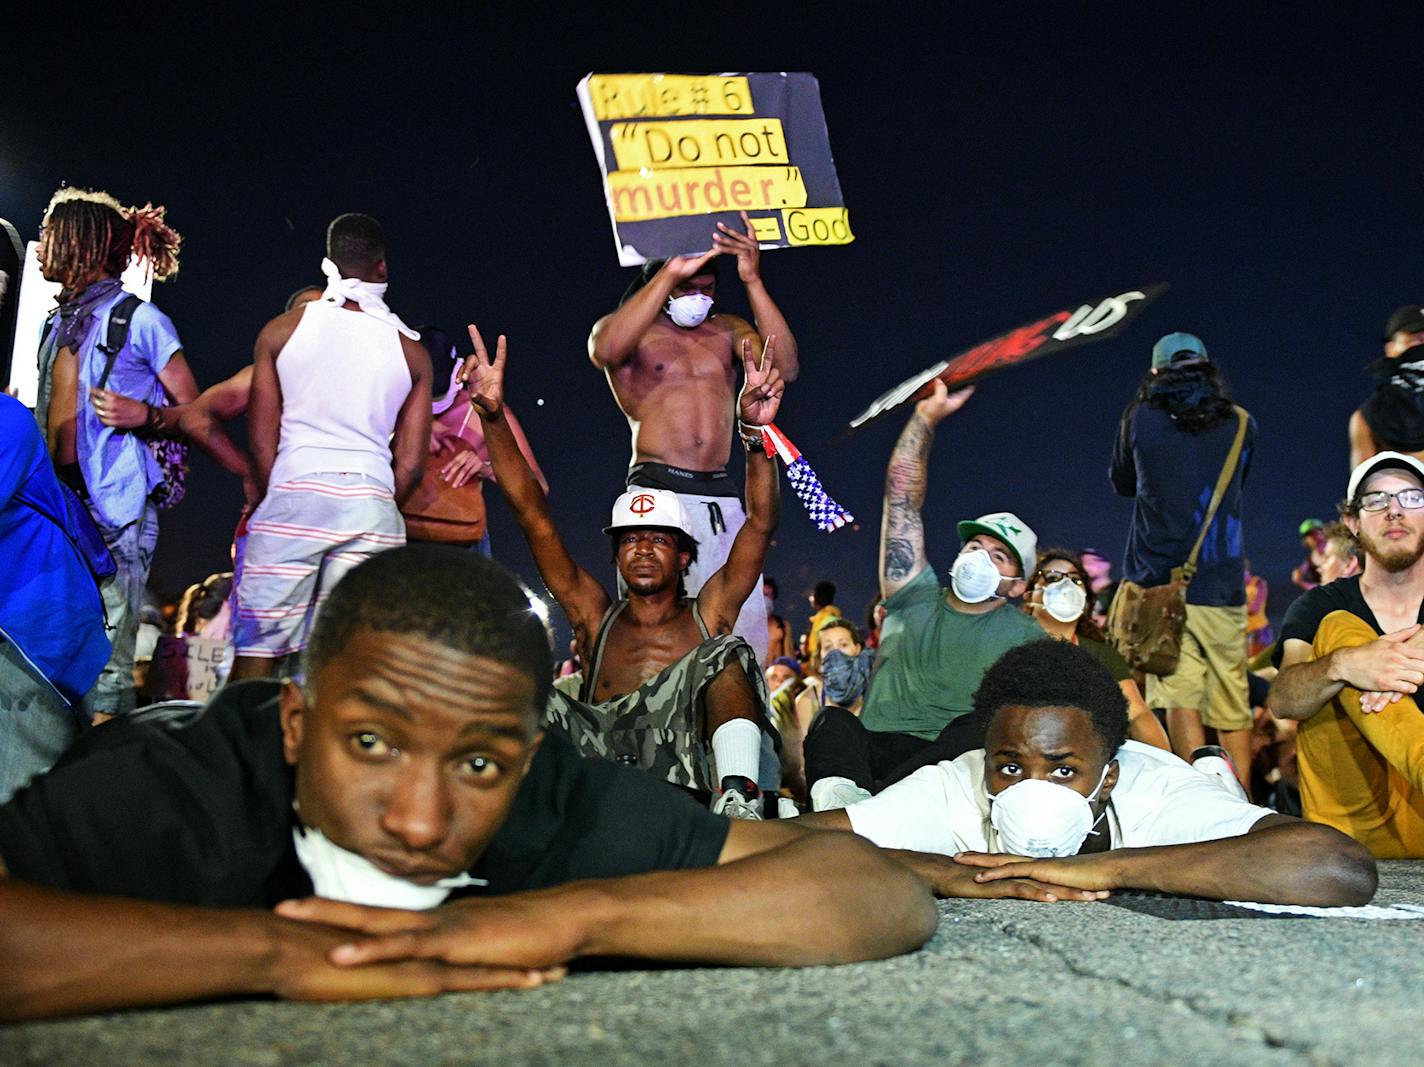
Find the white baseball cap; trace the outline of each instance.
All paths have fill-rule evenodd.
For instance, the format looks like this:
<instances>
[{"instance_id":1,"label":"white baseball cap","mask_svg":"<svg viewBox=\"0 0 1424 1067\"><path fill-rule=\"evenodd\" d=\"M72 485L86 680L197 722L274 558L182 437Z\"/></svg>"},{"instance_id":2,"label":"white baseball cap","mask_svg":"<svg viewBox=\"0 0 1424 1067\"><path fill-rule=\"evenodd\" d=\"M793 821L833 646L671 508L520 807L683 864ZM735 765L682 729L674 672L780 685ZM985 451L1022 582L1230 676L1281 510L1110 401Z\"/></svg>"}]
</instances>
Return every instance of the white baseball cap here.
<instances>
[{"instance_id":1,"label":"white baseball cap","mask_svg":"<svg viewBox=\"0 0 1424 1067\"><path fill-rule=\"evenodd\" d=\"M1351 504L1356 500L1357 494L1367 479L1377 472L1391 469L1404 470L1414 475L1424 487L1424 463L1412 456L1394 451L1382 451L1363 461L1355 467L1350 476L1345 500Z\"/></svg>"},{"instance_id":2,"label":"white baseball cap","mask_svg":"<svg viewBox=\"0 0 1424 1067\"><path fill-rule=\"evenodd\" d=\"M620 529L635 528L665 528L679 530L695 543L691 522L679 496L672 491L640 487L634 487L621 495L614 503L610 524L602 531L609 535Z\"/></svg>"},{"instance_id":3,"label":"white baseball cap","mask_svg":"<svg viewBox=\"0 0 1424 1067\"><path fill-rule=\"evenodd\" d=\"M1002 512L988 514L971 521L962 521L957 524L957 532L962 542L967 541L977 534L986 534L1003 542L1017 559L1024 577L1029 577L1036 564L1037 537L1033 530L1013 513Z\"/></svg>"}]
</instances>

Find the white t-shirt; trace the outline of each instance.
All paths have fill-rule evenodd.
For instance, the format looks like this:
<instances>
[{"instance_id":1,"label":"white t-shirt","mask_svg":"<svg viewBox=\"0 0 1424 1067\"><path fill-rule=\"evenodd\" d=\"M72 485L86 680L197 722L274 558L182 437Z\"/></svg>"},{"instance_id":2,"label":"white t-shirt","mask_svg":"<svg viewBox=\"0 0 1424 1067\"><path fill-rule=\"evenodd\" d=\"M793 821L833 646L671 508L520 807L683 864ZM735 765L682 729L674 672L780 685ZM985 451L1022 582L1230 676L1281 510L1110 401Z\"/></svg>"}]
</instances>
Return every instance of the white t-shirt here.
<instances>
[{"instance_id":1,"label":"white t-shirt","mask_svg":"<svg viewBox=\"0 0 1424 1067\"><path fill-rule=\"evenodd\" d=\"M1110 796L1108 820L1112 847L1158 846L1213 840L1243 834L1270 811L1233 796L1217 782L1169 752L1129 740L1118 750L1119 778ZM855 833L882 847L951 855L960 851L999 852L997 836L989 822L989 802L984 782L985 750L979 749L919 770L875 796L845 809Z\"/></svg>"}]
</instances>

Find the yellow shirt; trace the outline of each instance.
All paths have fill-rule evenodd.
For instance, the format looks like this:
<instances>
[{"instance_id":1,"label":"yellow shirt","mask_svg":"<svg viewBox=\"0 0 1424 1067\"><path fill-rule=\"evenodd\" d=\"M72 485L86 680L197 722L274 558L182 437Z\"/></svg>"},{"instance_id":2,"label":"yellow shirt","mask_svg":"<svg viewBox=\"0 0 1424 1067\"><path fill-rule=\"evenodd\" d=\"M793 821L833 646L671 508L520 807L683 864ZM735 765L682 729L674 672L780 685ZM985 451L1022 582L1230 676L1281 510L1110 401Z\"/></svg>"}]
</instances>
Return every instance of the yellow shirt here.
<instances>
[{"instance_id":1,"label":"yellow shirt","mask_svg":"<svg viewBox=\"0 0 1424 1067\"><path fill-rule=\"evenodd\" d=\"M1300 724L1297 737L1300 791L1305 819L1335 827L1366 846L1377 859L1424 858L1424 715L1413 698L1405 698L1375 715L1361 712L1359 691L1345 688L1314 715ZM1312 652L1317 659L1335 650L1367 644L1379 636L1367 622L1348 611L1336 611L1326 616L1317 629Z\"/></svg>"}]
</instances>

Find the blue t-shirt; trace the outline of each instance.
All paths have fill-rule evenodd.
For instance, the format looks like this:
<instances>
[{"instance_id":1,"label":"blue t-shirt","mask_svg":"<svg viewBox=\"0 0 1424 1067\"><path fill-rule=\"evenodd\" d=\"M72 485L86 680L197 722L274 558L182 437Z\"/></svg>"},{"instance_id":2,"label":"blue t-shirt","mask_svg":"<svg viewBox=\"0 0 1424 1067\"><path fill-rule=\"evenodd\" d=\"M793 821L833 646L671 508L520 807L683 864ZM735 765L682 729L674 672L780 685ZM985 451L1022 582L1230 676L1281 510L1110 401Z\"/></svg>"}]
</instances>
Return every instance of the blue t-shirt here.
<instances>
[{"instance_id":1,"label":"blue t-shirt","mask_svg":"<svg viewBox=\"0 0 1424 1067\"><path fill-rule=\"evenodd\" d=\"M1123 578L1148 587L1168 583L1173 568L1184 564L1198 535L1222 467L1227 458L1239 424L1234 415L1195 435L1179 429L1166 410L1140 403L1132 412L1125 433L1118 433L1109 476L1118 495L1135 498L1123 565ZM1254 451L1256 423L1250 416L1240 458L1199 553L1197 571L1188 589L1187 603L1208 606L1237 606L1245 604L1242 516L1242 489Z\"/></svg>"},{"instance_id":2,"label":"blue t-shirt","mask_svg":"<svg viewBox=\"0 0 1424 1067\"><path fill-rule=\"evenodd\" d=\"M44 442L30 412L15 398L0 394L0 629L68 701L75 704L92 686L111 653L105 632L103 604L95 581L70 538L73 532L60 525L68 522L67 509Z\"/></svg>"},{"instance_id":3,"label":"blue t-shirt","mask_svg":"<svg viewBox=\"0 0 1424 1067\"><path fill-rule=\"evenodd\" d=\"M78 373L76 404L77 456L83 480L90 496L90 508L101 525L117 530L142 518L148 495L162 483L162 471L145 442L135 434L102 425L88 397L103 376L106 358L98 346L106 339L110 312L127 294L121 290L95 308L90 330L77 351ZM118 353L105 387L126 397L156 405L163 403L164 392L158 376L182 345L170 317L146 301L135 308L125 345Z\"/></svg>"}]
</instances>

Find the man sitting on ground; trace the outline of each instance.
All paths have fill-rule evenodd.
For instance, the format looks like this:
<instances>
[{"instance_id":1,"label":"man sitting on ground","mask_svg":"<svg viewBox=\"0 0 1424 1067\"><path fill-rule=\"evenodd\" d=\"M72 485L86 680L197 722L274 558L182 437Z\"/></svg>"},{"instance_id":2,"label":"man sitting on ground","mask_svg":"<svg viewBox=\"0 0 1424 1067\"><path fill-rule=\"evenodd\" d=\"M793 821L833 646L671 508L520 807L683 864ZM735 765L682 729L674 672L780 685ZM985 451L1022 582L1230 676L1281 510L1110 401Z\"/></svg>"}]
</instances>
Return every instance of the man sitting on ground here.
<instances>
[{"instance_id":1,"label":"man sitting on ground","mask_svg":"<svg viewBox=\"0 0 1424 1067\"><path fill-rule=\"evenodd\" d=\"M874 797L843 810L804 816L797 823L811 828L849 830L897 853L944 895L976 896L992 882L1025 878L1044 884L1023 895L1036 899L1080 899L1079 892L1135 889L1211 898L1319 906L1364 904L1374 895L1376 868L1368 852L1339 831L1259 808L1167 751L1127 740L1127 701L1109 673L1086 651L1062 642L1043 640L1009 650L986 672L974 697L975 711L990 717L984 748L918 771Z\"/></svg>"},{"instance_id":2,"label":"man sitting on ground","mask_svg":"<svg viewBox=\"0 0 1424 1067\"><path fill-rule=\"evenodd\" d=\"M617 499L608 532L627 596L615 602L601 584L571 557L552 520L548 504L514 438L503 408L506 339L501 335L492 366L477 329L469 327L476 351L461 371L480 417L495 477L521 528L545 583L568 617L586 670L579 702L554 694L546 721L570 738L581 752L639 766L660 778L715 801L715 811L739 818L759 818L760 791L777 789L780 773L763 728L768 702L763 677L751 646L732 632L742 605L761 583L760 570L780 513L776 460L763 453L760 434L747 434L746 516L724 564L708 577L694 601L686 596L682 580L699 547L678 495L664 490L636 487ZM753 362L749 342L743 352L746 380L738 400L743 426L762 426L774 419L783 387L767 343L760 365ZM708 746L716 762L715 779L708 763Z\"/></svg>"},{"instance_id":3,"label":"man sitting on ground","mask_svg":"<svg viewBox=\"0 0 1424 1067\"><path fill-rule=\"evenodd\" d=\"M1362 573L1365 563L1365 553L1354 533L1342 522L1337 521L1323 528L1324 546L1319 571L1320 584L1326 584L1341 578L1355 577Z\"/></svg>"},{"instance_id":4,"label":"man sitting on ground","mask_svg":"<svg viewBox=\"0 0 1424 1067\"><path fill-rule=\"evenodd\" d=\"M951 571L950 588L942 587L927 560L921 510L926 489L928 457L936 426L966 403L973 389L948 394L943 381L935 381L932 394L919 403L896 444L887 472L880 550L880 589L886 612L869 690L860 717L830 707L820 714L805 740L806 773L816 811L844 806L864 799L924 762L950 758L983 743L964 719L983 671L1009 647L1042 637L1042 630L1019 610L1002 610L1011 598L1021 596L1035 565L1036 536L1026 523L1006 511L957 524L963 545Z\"/></svg>"},{"instance_id":5,"label":"man sitting on ground","mask_svg":"<svg viewBox=\"0 0 1424 1067\"><path fill-rule=\"evenodd\" d=\"M447 547L411 546L376 556L348 572L320 611L305 655L305 683L257 681L225 689L196 720L175 728L150 721L109 723L85 734L56 767L0 811L0 979L0 1017L10 1020L250 994L326 1000L428 995L448 990L530 987L561 976L567 961L586 955L765 966L842 962L910 951L933 933L937 916L927 888L912 872L843 835L802 835L790 824L729 822L639 772L581 758L560 738L541 738L537 725L552 673L548 636L525 589L491 561Z\"/></svg>"},{"instance_id":6,"label":"man sitting on ground","mask_svg":"<svg viewBox=\"0 0 1424 1067\"><path fill-rule=\"evenodd\" d=\"M1279 671L1272 684L1266 705L1276 717L1299 720L1297 748L1302 809L1306 818L1336 827L1362 843L1378 858L1424 858L1424 722L1416 695L1424 674L1424 553L1424 464L1412 456L1386 450L1361 463L1352 471L1341 515L1365 552L1364 573L1328 581L1298 598L1287 610L1275 656Z\"/></svg>"}]
</instances>

